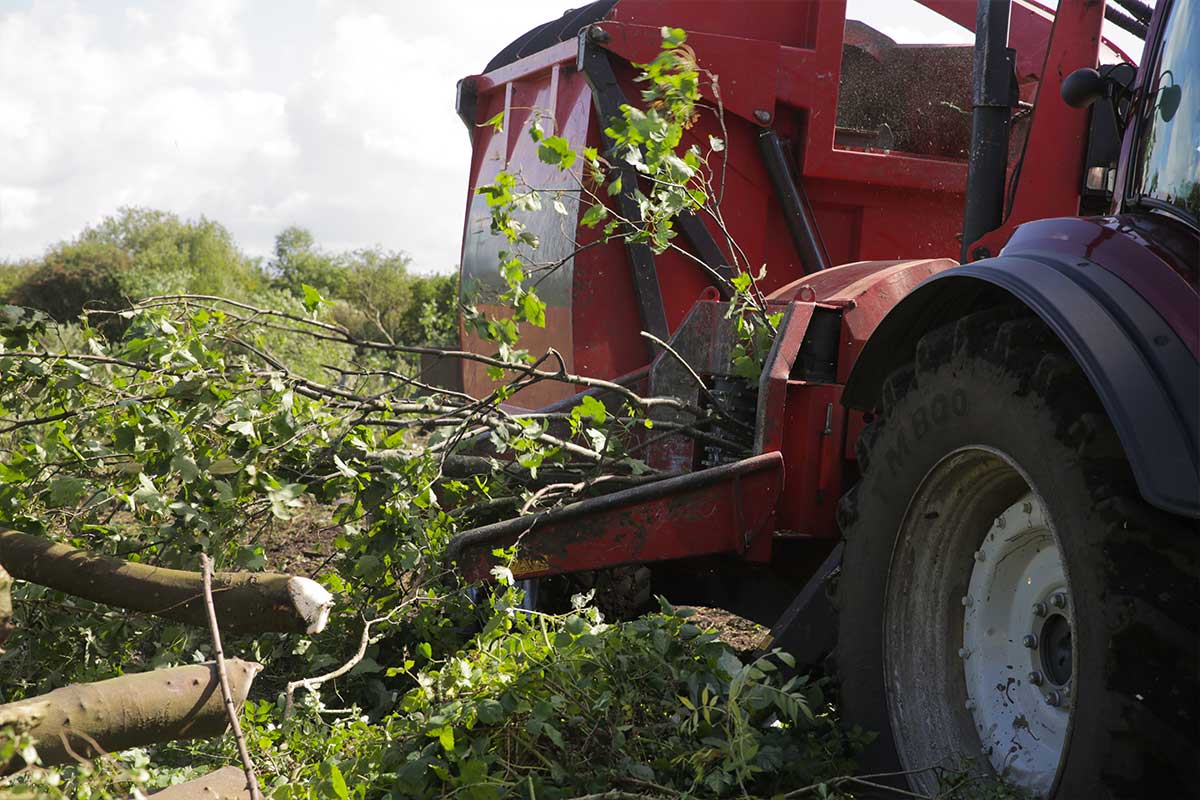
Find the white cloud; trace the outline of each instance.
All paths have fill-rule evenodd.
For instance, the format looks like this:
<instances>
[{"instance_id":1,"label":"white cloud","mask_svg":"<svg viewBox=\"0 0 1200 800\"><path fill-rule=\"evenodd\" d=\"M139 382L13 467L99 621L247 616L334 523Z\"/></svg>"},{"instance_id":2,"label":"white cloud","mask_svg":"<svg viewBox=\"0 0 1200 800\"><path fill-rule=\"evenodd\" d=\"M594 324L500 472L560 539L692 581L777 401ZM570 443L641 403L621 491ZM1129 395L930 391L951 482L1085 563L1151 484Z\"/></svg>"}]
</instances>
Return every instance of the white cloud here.
<instances>
[{"instance_id":1,"label":"white cloud","mask_svg":"<svg viewBox=\"0 0 1200 800\"><path fill-rule=\"evenodd\" d=\"M513 37L563 11L562 0L523 0L521 4L350 2L269 3L232 0L139 0L124 7L60 0L34 0L10 11L0 0L0 258L31 256L128 203L222 220L250 252L267 253L275 232L292 223L308 226L327 247L382 246L410 251L421 268L447 270L457 262L469 156L468 138L453 110L455 81L480 67Z\"/></svg>"},{"instance_id":2,"label":"white cloud","mask_svg":"<svg viewBox=\"0 0 1200 800\"><path fill-rule=\"evenodd\" d=\"M31 230L34 225L35 213L39 205L43 203L37 190L28 187L6 186L0 186L0 236L9 231L17 232Z\"/></svg>"}]
</instances>

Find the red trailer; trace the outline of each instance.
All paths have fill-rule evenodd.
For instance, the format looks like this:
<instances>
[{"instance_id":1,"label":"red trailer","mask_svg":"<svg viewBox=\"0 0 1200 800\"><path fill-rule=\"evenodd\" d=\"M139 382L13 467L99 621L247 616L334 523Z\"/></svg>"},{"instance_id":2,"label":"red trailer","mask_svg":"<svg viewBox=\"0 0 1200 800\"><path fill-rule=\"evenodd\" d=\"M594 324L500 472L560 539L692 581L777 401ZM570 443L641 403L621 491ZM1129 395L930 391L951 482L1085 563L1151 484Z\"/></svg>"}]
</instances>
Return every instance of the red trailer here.
<instances>
[{"instance_id":1,"label":"red trailer","mask_svg":"<svg viewBox=\"0 0 1200 800\"><path fill-rule=\"evenodd\" d=\"M540 162L527 129L538 112L571 142L604 148L603 125L634 92L635 64L653 60L663 25L684 28L703 68L720 77L706 99L725 114L704 114L687 134L696 142L722 137L729 152L720 202L728 230L694 216L677 220L691 256L615 244L590 248L595 232L548 212L527 222L544 244L541 256L564 264L540 285L548 325L521 332L528 349L557 348L570 370L701 403L713 395L754 428L742 451L700 445L684 435L657 440L647 459L676 477L459 534L451 553L467 577L486 578L498 547L521 543L514 574L529 579L638 564L651 571L654 590L679 601L709 602L774 624L774 642L837 674L846 718L881 734L868 756L871 768L915 771L901 782L923 792L937 787L929 765L983 753L991 769L1042 797L1119 797L1153 786L1194 787L1200 645L1200 421L1200 290L1200 94L1200 3L1060 2L1056 13L1028 0L921 3L976 32L976 46L905 45L846 17L844 1L605 0L529 32L459 86L458 109L474 140L461 272L465 290L499 281L488 209L474 191L502 170L519 171L532 186L567 188L573 178ZM763 285L783 317L757 386L734 378L723 283L730 239L767 272ZM1100 35L1106 17L1147 40L1142 70ZM568 387L541 383L514 398L526 408L578 402ZM642 330L668 340L707 383L703 394L672 357L647 347ZM487 394L491 379L469 362L462 375L467 392ZM492 352L464 329L465 348ZM481 124L503 111L503 131Z\"/></svg>"}]
</instances>

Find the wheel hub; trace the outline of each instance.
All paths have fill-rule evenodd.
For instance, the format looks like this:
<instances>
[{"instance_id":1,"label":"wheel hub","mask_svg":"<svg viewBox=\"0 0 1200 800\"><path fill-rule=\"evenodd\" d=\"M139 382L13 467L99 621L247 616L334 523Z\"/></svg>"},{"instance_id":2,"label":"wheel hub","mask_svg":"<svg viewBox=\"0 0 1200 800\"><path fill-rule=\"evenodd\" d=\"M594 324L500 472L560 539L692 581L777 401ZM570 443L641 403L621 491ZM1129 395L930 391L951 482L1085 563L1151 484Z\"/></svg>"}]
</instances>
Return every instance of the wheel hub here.
<instances>
[{"instance_id":1,"label":"wheel hub","mask_svg":"<svg viewBox=\"0 0 1200 800\"><path fill-rule=\"evenodd\" d=\"M943 790L938 768L980 775L980 766L1033 795L1046 798L1054 790L1071 731L1076 663L1075 612L1058 534L1042 497L1013 459L997 449L977 444L951 452L928 471L910 502L891 556L884 613L884 686L895 747L913 788L934 796Z\"/></svg>"},{"instance_id":2,"label":"wheel hub","mask_svg":"<svg viewBox=\"0 0 1200 800\"><path fill-rule=\"evenodd\" d=\"M968 704L983 750L995 771L1012 783L1045 796L1050 791L1067 738L1071 711L1071 682L1073 659L1071 605L1061 554L1040 500L1031 492L998 516L975 554L967 595L963 598L962 657Z\"/></svg>"}]
</instances>

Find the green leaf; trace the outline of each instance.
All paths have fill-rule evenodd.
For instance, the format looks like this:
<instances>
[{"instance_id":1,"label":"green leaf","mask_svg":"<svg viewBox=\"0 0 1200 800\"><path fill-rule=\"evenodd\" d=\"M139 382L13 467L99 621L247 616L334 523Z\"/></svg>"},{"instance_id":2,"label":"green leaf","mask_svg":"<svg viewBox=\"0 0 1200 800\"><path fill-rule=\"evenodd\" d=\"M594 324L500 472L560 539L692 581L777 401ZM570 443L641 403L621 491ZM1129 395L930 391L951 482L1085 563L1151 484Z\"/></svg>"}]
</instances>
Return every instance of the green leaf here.
<instances>
[{"instance_id":1,"label":"green leaf","mask_svg":"<svg viewBox=\"0 0 1200 800\"><path fill-rule=\"evenodd\" d=\"M558 136L550 136L545 138L539 143L538 152L538 158L543 162L563 170L568 169L576 162L577 155L565 138Z\"/></svg>"},{"instance_id":2,"label":"green leaf","mask_svg":"<svg viewBox=\"0 0 1200 800\"><path fill-rule=\"evenodd\" d=\"M255 438L255 429L253 423L248 420L240 420L231 423L227 426L227 430L244 436L251 439Z\"/></svg>"},{"instance_id":3,"label":"green leaf","mask_svg":"<svg viewBox=\"0 0 1200 800\"><path fill-rule=\"evenodd\" d=\"M209 464L208 471L214 475L225 475L237 473L242 470L242 465L236 461L229 458L219 458Z\"/></svg>"},{"instance_id":4,"label":"green leaf","mask_svg":"<svg viewBox=\"0 0 1200 800\"><path fill-rule=\"evenodd\" d=\"M594 396L584 394L579 404L572 409L572 417L579 418L588 417L597 424L604 424L607 418L607 410L605 404Z\"/></svg>"},{"instance_id":5,"label":"green leaf","mask_svg":"<svg viewBox=\"0 0 1200 800\"><path fill-rule=\"evenodd\" d=\"M609 213L607 207L600 203L596 203L588 208L585 212L580 221L585 227L592 228L605 219Z\"/></svg>"},{"instance_id":6,"label":"green leaf","mask_svg":"<svg viewBox=\"0 0 1200 800\"><path fill-rule=\"evenodd\" d=\"M537 295L532 292L527 292L523 297L521 301L521 307L522 313L526 321L535 326L540 328L544 328L546 324L545 310L547 305L539 299Z\"/></svg>"},{"instance_id":7,"label":"green leaf","mask_svg":"<svg viewBox=\"0 0 1200 800\"><path fill-rule=\"evenodd\" d=\"M490 725L498 724L503 720L505 713L503 705L499 702L493 699L482 699L476 707L476 714L479 721L485 724Z\"/></svg>"},{"instance_id":8,"label":"green leaf","mask_svg":"<svg viewBox=\"0 0 1200 800\"><path fill-rule=\"evenodd\" d=\"M331 788L338 800L350 800L350 796L347 784L339 768L331 762L327 762L329 764Z\"/></svg>"},{"instance_id":9,"label":"green leaf","mask_svg":"<svg viewBox=\"0 0 1200 800\"><path fill-rule=\"evenodd\" d=\"M188 483L195 481L200 475L200 470L195 461L191 456L183 453L178 453L171 459L171 467L178 472L183 480Z\"/></svg>"},{"instance_id":10,"label":"green leaf","mask_svg":"<svg viewBox=\"0 0 1200 800\"><path fill-rule=\"evenodd\" d=\"M304 306L307 311L312 312L318 308L325 302L318 290L307 284L302 284L303 301Z\"/></svg>"},{"instance_id":11,"label":"green leaf","mask_svg":"<svg viewBox=\"0 0 1200 800\"><path fill-rule=\"evenodd\" d=\"M82 478L75 476L65 476L55 479L50 483L45 503L48 507L59 508L75 504L83 495L87 487L87 482Z\"/></svg>"},{"instance_id":12,"label":"green leaf","mask_svg":"<svg viewBox=\"0 0 1200 800\"><path fill-rule=\"evenodd\" d=\"M505 113L502 111L492 117L483 124L483 127L491 127L494 131L498 133L503 131Z\"/></svg>"}]
</instances>

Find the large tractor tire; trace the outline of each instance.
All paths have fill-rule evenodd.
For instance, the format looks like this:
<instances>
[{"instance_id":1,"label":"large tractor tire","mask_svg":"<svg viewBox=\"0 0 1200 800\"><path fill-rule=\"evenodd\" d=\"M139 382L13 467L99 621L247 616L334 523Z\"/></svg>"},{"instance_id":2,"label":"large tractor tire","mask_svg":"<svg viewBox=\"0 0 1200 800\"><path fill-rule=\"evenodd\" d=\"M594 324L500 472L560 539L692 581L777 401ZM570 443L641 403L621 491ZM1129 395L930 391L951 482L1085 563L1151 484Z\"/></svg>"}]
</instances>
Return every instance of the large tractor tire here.
<instances>
[{"instance_id":1,"label":"large tractor tire","mask_svg":"<svg viewBox=\"0 0 1200 800\"><path fill-rule=\"evenodd\" d=\"M967 316L920 339L914 362L895 372L885 385L880 413L863 431L857 450L863 478L839 509L846 545L838 587L839 635L836 657L845 720L880 733L863 765L869 771L905 771L910 789L933 796L956 768L995 776L1038 797L1088 798L1196 797L1200 783L1200 719L1197 706L1200 675L1200 539L1193 523L1157 512L1140 500L1116 434L1083 374L1047 327L1016 309L996 309Z\"/></svg>"}]
</instances>

